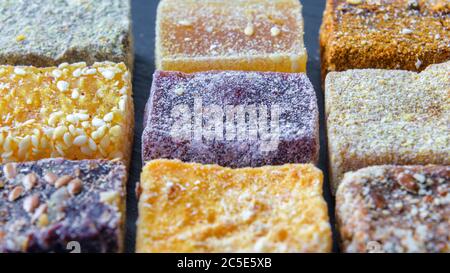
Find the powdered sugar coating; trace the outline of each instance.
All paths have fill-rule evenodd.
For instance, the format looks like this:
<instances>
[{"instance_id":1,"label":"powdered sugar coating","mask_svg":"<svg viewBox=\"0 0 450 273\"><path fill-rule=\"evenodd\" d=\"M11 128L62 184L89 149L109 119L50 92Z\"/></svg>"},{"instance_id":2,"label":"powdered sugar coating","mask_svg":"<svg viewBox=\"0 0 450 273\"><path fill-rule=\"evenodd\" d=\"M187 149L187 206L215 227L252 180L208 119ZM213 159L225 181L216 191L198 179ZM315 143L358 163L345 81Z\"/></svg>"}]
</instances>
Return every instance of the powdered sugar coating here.
<instances>
[{"instance_id":1,"label":"powdered sugar coating","mask_svg":"<svg viewBox=\"0 0 450 273\"><path fill-rule=\"evenodd\" d=\"M337 218L342 240L343 252L364 252L368 251L387 252L450 252L449 236L450 224L450 166L376 166L367 168L351 173L347 173L337 193L336 200ZM377 245L377 249L372 248Z\"/></svg>"},{"instance_id":2,"label":"powdered sugar coating","mask_svg":"<svg viewBox=\"0 0 450 273\"><path fill-rule=\"evenodd\" d=\"M178 159L185 161L209 164L213 163L229 167L241 167L269 165L278 165L288 163L304 163L316 161L318 156L318 115L317 102L314 90L308 78L303 74L293 74L266 72L241 72L237 71L211 72L188 74L177 72L167 72L157 71L154 76L154 80L149 101L146 109L143 139L143 160L146 161L159 158ZM202 113L206 113L205 108L212 105L216 105L223 110L228 106L247 106L251 105L267 107L268 114L276 107L280 107L278 145L273 151L263 151L264 139L239 138L238 134L234 139L220 139L208 140L203 136L200 140L193 137L187 140L174 139L170 133L177 119L171 114L176 105L187 105L193 114L195 97L200 98L204 107ZM195 118L192 114L191 121L195 126ZM224 125L224 137L228 131ZM195 134L194 129L191 135ZM271 117L268 122L272 121Z\"/></svg>"}]
</instances>

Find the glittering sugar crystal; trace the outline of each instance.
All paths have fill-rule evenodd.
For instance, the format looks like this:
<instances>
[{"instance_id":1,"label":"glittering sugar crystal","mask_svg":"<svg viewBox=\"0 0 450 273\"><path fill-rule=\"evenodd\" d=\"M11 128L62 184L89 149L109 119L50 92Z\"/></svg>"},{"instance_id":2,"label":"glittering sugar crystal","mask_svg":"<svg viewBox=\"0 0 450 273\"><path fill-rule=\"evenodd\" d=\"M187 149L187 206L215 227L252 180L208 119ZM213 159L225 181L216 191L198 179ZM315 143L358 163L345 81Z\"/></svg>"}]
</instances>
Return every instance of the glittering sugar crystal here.
<instances>
[{"instance_id":1,"label":"glittering sugar crystal","mask_svg":"<svg viewBox=\"0 0 450 273\"><path fill-rule=\"evenodd\" d=\"M278 165L286 163L303 163L316 162L318 158L318 114L317 103L313 87L305 74L291 74L268 72L242 72L232 71L186 74L179 72L168 72L156 71L150 97L145 114L145 126L142 142L142 153L144 161L160 158L179 159L184 161L210 164L214 163L225 166L236 167L272 165Z\"/></svg>"}]
</instances>

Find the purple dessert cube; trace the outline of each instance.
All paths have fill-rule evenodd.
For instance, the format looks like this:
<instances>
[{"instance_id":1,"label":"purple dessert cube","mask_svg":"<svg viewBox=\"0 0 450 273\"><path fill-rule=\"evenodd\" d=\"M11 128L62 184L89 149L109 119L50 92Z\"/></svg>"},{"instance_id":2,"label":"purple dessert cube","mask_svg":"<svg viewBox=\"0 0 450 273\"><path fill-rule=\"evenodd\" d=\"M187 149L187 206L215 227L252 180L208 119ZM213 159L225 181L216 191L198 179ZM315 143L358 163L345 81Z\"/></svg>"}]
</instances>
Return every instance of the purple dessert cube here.
<instances>
[{"instance_id":1,"label":"purple dessert cube","mask_svg":"<svg viewBox=\"0 0 450 273\"><path fill-rule=\"evenodd\" d=\"M154 75L154 79L149 100L146 107L144 119L144 131L142 141L143 162L161 158L208 164L217 164L222 166L235 168L246 167L256 167L266 165L280 165L288 163L308 163L317 161L319 148L318 133L318 110L316 97L313 87L305 74L264 72L214 71L189 74L178 72L157 71Z\"/></svg>"},{"instance_id":2,"label":"purple dessert cube","mask_svg":"<svg viewBox=\"0 0 450 273\"><path fill-rule=\"evenodd\" d=\"M28 162L0 164L0 253L73 252L89 253L108 252L121 252L123 248L127 170L121 161L93 160L70 161L60 158Z\"/></svg>"}]
</instances>

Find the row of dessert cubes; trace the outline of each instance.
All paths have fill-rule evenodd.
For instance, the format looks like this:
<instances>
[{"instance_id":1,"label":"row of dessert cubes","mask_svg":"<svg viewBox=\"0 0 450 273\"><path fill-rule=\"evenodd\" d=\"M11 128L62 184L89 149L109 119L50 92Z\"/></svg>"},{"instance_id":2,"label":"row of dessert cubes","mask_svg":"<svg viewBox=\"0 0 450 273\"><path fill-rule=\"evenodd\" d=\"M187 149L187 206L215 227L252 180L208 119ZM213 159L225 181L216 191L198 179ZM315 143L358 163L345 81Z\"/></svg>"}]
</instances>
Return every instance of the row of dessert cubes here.
<instances>
[{"instance_id":1,"label":"row of dessert cubes","mask_svg":"<svg viewBox=\"0 0 450 273\"><path fill-rule=\"evenodd\" d=\"M134 111L130 71L133 65L130 12L130 2L121 0L105 1L19 1L0 1L0 20L2 24L0 58L0 252L117 252L123 250L127 169L130 157L134 123Z\"/></svg>"},{"instance_id":2,"label":"row of dessert cubes","mask_svg":"<svg viewBox=\"0 0 450 273\"><path fill-rule=\"evenodd\" d=\"M137 251L329 251L331 239L328 222L321 192L317 187L321 182L320 174L308 175L314 168L309 165L236 170L193 164L186 164L176 161L157 161L150 162L145 169L141 185L140 214ZM146 128L144 136L143 156L145 160L162 157L209 163L219 163L226 166L237 167L314 161L317 157L317 107L310 83L304 76L272 73L209 72L191 75L173 72L157 72L146 114ZM229 11L232 6L225 4L220 8L207 1L174 1L165 0L159 7L157 47L157 66L162 69L191 72L214 69L262 70L295 72L304 70L306 58L302 40L302 23L298 1L277 1L268 3L264 1L239 1L239 17ZM398 176L379 175L383 171L377 170L371 177L376 181L387 181L393 185L397 181L400 186L396 196L403 194L408 202L384 203L379 211L373 209L371 201L380 204L379 200L389 200L394 191L377 188L372 190L372 185L366 185L362 202L356 206L374 212L367 217L353 219L352 209L350 213L340 212L343 232L347 232L344 243L351 242L352 246L344 249L350 251L364 251L370 241L382 241L384 249L390 251L446 251L448 243L445 239L445 220L448 215L448 203L445 198L448 185L448 168L440 171L417 168L400 170ZM195 97L214 105L265 104L272 106L281 105L287 112L281 115L281 130L274 149L269 149L269 155L260 149L266 143L254 138L228 142L215 142L204 145L203 141L182 140L178 142L169 132L174 120L169 118L169 111L180 103L189 108L196 107ZM299 180L306 181L305 191L316 197L311 208L305 210L307 197L303 195L289 199L297 218L307 221L290 223L290 218L282 217L286 211L285 204L263 194L261 198L250 197L250 203L242 207L239 203L223 207L224 199L218 203L211 203L211 209L205 210L197 205L209 200L210 196L200 196L198 201L190 195L199 189L194 187L187 193L183 190L190 189L191 183L199 185L205 180L210 181L208 191L216 198L224 194L219 189L225 185L230 186L229 194L233 195L234 190L241 192L242 188L226 180L234 175L249 183L244 186L252 189L256 188L256 192L274 191L277 199L288 195L275 193L286 188L292 190ZM2 188L4 197L11 196L11 203L22 209L31 207L38 208L41 201L51 200L52 190L43 171L24 170L23 186L18 185L18 179L10 174L17 167L14 163L2 166L7 186ZM430 223L425 227L433 230L431 237L417 239L413 229L414 225L399 227L392 225L392 220L402 220L413 215L412 211L420 208L413 204L422 198L433 201L435 205L424 208L434 211L433 218L414 218L419 223ZM74 174L63 175L62 181L55 177L55 191L70 192L63 196L70 196L79 183L79 167L75 167ZM369 225L377 228L378 224L369 218L385 214L386 224L377 223L386 231L381 239L369 233L363 238L352 236L366 231L351 228L359 221L362 227ZM346 103L352 103L364 110L364 103L384 107L394 98L388 96L382 101L373 101L370 92L355 104L352 90L343 88L349 93L350 102L335 103L347 111ZM333 176L342 177L343 172L363 167L363 163L354 167L343 157L346 153L341 151L336 158L343 164L332 164ZM353 191L352 182L346 182L340 192L350 192L349 198L338 198L338 206L344 208L359 200L360 190ZM50 189L39 198L27 197L30 181L48 183ZM154 217L167 214L178 219L198 219L194 221L188 221L175 230L167 228L172 224L166 221L159 223ZM121 196L120 191L103 193L95 189L90 197L105 204ZM229 235L221 240L210 240L209 236L201 237L201 230L215 228L221 234L231 228ZM438 77L445 79L437 84L438 95L433 101L442 102L440 88L448 86L446 70L444 65L442 69L436 68ZM256 236L255 230L266 230L258 223L268 221L277 225L290 227L262 232L262 236ZM419 196L410 204L411 195L416 193L409 188L421 188L422 179L430 186L424 188L427 194ZM105 251L119 250L120 236L116 233L111 238L111 248L95 245ZM92 147L90 139L75 149L75 159ZM25 244L25 251L50 250L41 245ZM297 173L288 182L293 183L279 188L278 184L287 179L282 177L291 172ZM448 110L444 104L442 115L437 118L438 123L448 119ZM442 139L444 150L448 154L448 132L444 131ZM407 207L394 217L387 217L394 207ZM395 238L395 230L402 229L409 234L403 238ZM231 27L220 20L208 19L213 14L232 22ZM364 127L364 123L348 114L351 124ZM5 251L20 251L11 242L4 246ZM275 216L261 213L260 207L270 207ZM42 209L36 209L43 215L44 223L49 207L45 204ZM161 206L149 207L156 197L163 202ZM181 209L174 212L165 210L167 203ZM356 85L369 82L367 90L376 89L377 84L370 86L370 80L365 79ZM41 237L52 228L37 229L36 233ZM9 243L12 234L4 232L0 237ZM10 150L19 151L19 145L8 151L9 158L17 156ZM354 3L340 3L355 9L358 1L350 1ZM120 206L114 206L116 219L120 218ZM26 36L21 34L16 37L16 42L26 41ZM240 236L245 236L247 232L251 240L241 242ZM241 14L246 14L245 27L238 29L243 21ZM272 176L260 171L265 169L281 176ZM55 244L66 242L69 238L57 238ZM57 148L59 144L55 140L50 148L60 152ZM430 153L424 153L424 162L429 163ZM386 154L385 159L395 158L396 153ZM406 242L413 242L413 248L405 248ZM367 122L377 118L370 113ZM391 114L396 117L404 108ZM393 143L405 140L394 137ZM393 88L402 90L401 86L393 84ZM428 89L428 82L425 78L423 85ZM12 221L3 221L13 226L16 222ZM120 226L116 220L115 228L113 234ZM268 95L261 91L269 87ZM100 124L101 118L96 118L94 122ZM354 135L343 136L344 141ZM104 233L97 230L97 238ZM79 234L81 242L86 234ZM378 164L387 164L382 158ZM71 204L63 201L69 210ZM242 216L235 212L245 210ZM77 213L86 210L76 208ZM31 214L22 212L25 218ZM298 94L307 94L303 99ZM176 17L186 11L190 13ZM199 88L209 92L198 92ZM53 172L46 170L52 178ZM392 136L387 129L386 136ZM366 177L361 183L368 183ZM366 160L364 156L357 162ZM185 130L191 133L192 127ZM349 141L347 148L354 143ZM73 155L71 150L66 157ZM379 167L389 169L398 167ZM368 201L367 195L374 199ZM162 235L165 239L158 242ZM419 131L423 128L419 122ZM23 196L23 205L19 202ZM63 217L53 222L62 221ZM223 242L230 238L230 243ZM103 121L110 120L104 116ZM415 155L414 146L411 153ZM324 216L315 219L316 215ZM229 210L234 211L227 216ZM100 223L94 225L101 228Z\"/></svg>"},{"instance_id":3,"label":"row of dessert cubes","mask_svg":"<svg viewBox=\"0 0 450 273\"><path fill-rule=\"evenodd\" d=\"M353 70L328 75L325 85L326 107L331 179L335 193L346 172L361 170L347 175L337 195L337 209L344 251L433 252L448 252L448 230L449 205L447 196L449 177L449 63L444 62L449 59L448 1L328 1L321 32L322 66L324 79L328 72L359 68L426 70L422 73L382 70ZM302 85L302 76L273 73L224 71L187 74L176 72L156 72L149 102L146 111L142 153L144 161L161 158L172 158L208 164L214 163L231 167L242 167L314 162L317 145L317 123L312 122L316 113L316 103L311 104L312 89L295 87L289 78ZM230 1L218 4L212 1L174 1L162 1L159 7L157 27L156 62L157 69L190 72L214 70L246 70L288 72L303 72L306 60L299 52L303 52L302 21L298 1ZM182 132L174 137L172 130L181 117L190 126L197 121L196 98L221 107L263 103L282 106L280 141L275 150L260 152L264 142L259 140L217 138L214 130L205 132L214 142L193 130L205 130L203 126L178 128ZM191 229L210 227L207 213L200 218L208 224L187 223L171 236L155 237L168 227L157 223L149 229L144 222L162 208L153 208L155 199L146 197L140 200L141 216L138 232L138 251L174 251L178 250L201 251L248 251L249 245L221 244L220 240L201 240L189 235L190 243L179 241L178 234L193 234ZM144 193L151 195L146 186L157 187L165 181L150 175L148 169L162 163L153 161L147 165L143 175ZM176 178L168 184L174 192L188 184L190 179ZM271 240L263 236L268 251L280 251ZM189 109L171 117L170 111L181 104ZM182 216L189 218L199 212L195 209L189 217L185 211ZM241 130L241 134L251 134L250 128ZM441 166L402 166L437 164ZM386 165L365 169L360 168L374 165ZM180 218L179 212L168 215ZM270 182L278 186L279 181L274 179ZM430 63L444 63L428 67ZM295 251L307 251L298 247Z\"/></svg>"},{"instance_id":4,"label":"row of dessert cubes","mask_svg":"<svg viewBox=\"0 0 450 273\"><path fill-rule=\"evenodd\" d=\"M292 72L304 72L306 68L306 51L303 44L303 23L300 3L296 1L184 1L164 0L159 3L156 34L156 67L149 99L144 114L144 130L142 140L142 157L145 164L138 189L139 199L139 219L137 225L136 252L330 252L333 244L326 203L322 196L323 178L322 172L310 163L317 163L319 148L318 104L313 87L306 75Z\"/></svg>"},{"instance_id":5,"label":"row of dessert cubes","mask_svg":"<svg viewBox=\"0 0 450 273\"><path fill-rule=\"evenodd\" d=\"M450 204L448 194L450 187L450 61L450 16L450 0L404 1L371 1L367 0L349 1L327 1L320 36L322 71L325 89L325 101L331 183L336 199L336 215L342 241L342 250L349 252L450 252L449 232Z\"/></svg>"}]
</instances>

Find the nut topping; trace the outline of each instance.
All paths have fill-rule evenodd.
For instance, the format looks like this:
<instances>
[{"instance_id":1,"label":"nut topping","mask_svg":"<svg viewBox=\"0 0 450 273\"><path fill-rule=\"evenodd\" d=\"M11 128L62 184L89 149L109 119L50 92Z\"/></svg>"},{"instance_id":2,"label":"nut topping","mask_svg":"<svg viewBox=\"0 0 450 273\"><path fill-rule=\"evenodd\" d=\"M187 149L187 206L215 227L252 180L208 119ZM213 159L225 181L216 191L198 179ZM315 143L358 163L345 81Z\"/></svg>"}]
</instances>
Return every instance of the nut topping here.
<instances>
[{"instance_id":1,"label":"nut topping","mask_svg":"<svg viewBox=\"0 0 450 273\"><path fill-rule=\"evenodd\" d=\"M68 175L65 175L59 178L55 181L55 187L57 188L61 188L59 187L65 186L73 179L72 177Z\"/></svg>"},{"instance_id":2,"label":"nut topping","mask_svg":"<svg viewBox=\"0 0 450 273\"><path fill-rule=\"evenodd\" d=\"M409 192L416 194L418 193L419 189L418 185L417 185L416 181L412 175L407 173L401 173L397 175L397 178L399 183L403 188Z\"/></svg>"},{"instance_id":3,"label":"nut topping","mask_svg":"<svg viewBox=\"0 0 450 273\"><path fill-rule=\"evenodd\" d=\"M41 204L35 211L31 219L32 224L33 223L37 221L35 220L38 220L42 214L46 212L48 207L46 204Z\"/></svg>"},{"instance_id":4,"label":"nut topping","mask_svg":"<svg viewBox=\"0 0 450 273\"><path fill-rule=\"evenodd\" d=\"M57 179L57 176L54 174L50 172L48 173L44 176L44 180L48 183L53 185Z\"/></svg>"},{"instance_id":5,"label":"nut topping","mask_svg":"<svg viewBox=\"0 0 450 273\"><path fill-rule=\"evenodd\" d=\"M23 202L23 209L29 213L35 212L34 211L39 205L39 195L35 194L36 195L28 196Z\"/></svg>"},{"instance_id":6,"label":"nut topping","mask_svg":"<svg viewBox=\"0 0 450 273\"><path fill-rule=\"evenodd\" d=\"M10 192L8 197L8 201L12 202L18 199L22 194L24 190L25 189L21 186L17 186Z\"/></svg>"},{"instance_id":7,"label":"nut topping","mask_svg":"<svg viewBox=\"0 0 450 273\"><path fill-rule=\"evenodd\" d=\"M16 164L14 163L8 163L4 165L3 170L4 173L6 178L8 179L12 179L17 175L16 168Z\"/></svg>"},{"instance_id":8,"label":"nut topping","mask_svg":"<svg viewBox=\"0 0 450 273\"><path fill-rule=\"evenodd\" d=\"M37 181L37 177L35 173L30 173L23 177L22 183L24 186L26 190L30 190L36 185Z\"/></svg>"},{"instance_id":9,"label":"nut topping","mask_svg":"<svg viewBox=\"0 0 450 273\"><path fill-rule=\"evenodd\" d=\"M81 180L77 178L77 179L72 180L68 185L68 189L69 193L73 196L79 194L81 192L83 185Z\"/></svg>"}]
</instances>

